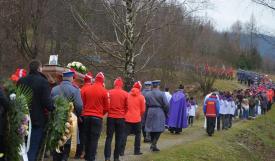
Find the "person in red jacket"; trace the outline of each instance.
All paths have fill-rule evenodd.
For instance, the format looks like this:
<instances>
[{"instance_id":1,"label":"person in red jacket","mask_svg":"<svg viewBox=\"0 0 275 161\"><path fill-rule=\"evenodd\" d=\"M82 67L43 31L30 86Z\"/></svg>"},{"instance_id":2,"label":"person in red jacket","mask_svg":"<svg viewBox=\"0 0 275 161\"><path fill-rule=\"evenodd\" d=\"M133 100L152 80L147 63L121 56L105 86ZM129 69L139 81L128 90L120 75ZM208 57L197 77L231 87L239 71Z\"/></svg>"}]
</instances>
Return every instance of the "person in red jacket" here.
<instances>
[{"instance_id":1,"label":"person in red jacket","mask_svg":"<svg viewBox=\"0 0 275 161\"><path fill-rule=\"evenodd\" d=\"M102 128L102 120L103 116L107 113L109 107L108 92L103 86L104 80L104 74L101 72L96 75L94 84L82 90L82 99L84 103L84 106L82 115L84 116L85 142L85 160L88 161L94 161L96 156L98 144L98 142Z\"/></svg>"},{"instance_id":2,"label":"person in red jacket","mask_svg":"<svg viewBox=\"0 0 275 161\"><path fill-rule=\"evenodd\" d=\"M204 115L206 116L207 122L207 126L206 130L209 136L212 136L214 133L216 123L216 119L219 113L220 106L219 103L217 95L214 93L212 93L210 97L206 99L204 104L203 107Z\"/></svg>"},{"instance_id":3,"label":"person in red jacket","mask_svg":"<svg viewBox=\"0 0 275 161\"><path fill-rule=\"evenodd\" d=\"M84 145L85 141L85 134L84 123L84 119L83 115L81 115L78 120L78 124L79 134L80 144L78 144L75 158L78 159L83 158ZM92 84L92 82L93 76L91 72L89 72L85 75L84 80L84 84L81 89L81 97L83 101L84 94L85 90L86 92L88 87L89 88ZM86 104L86 102L83 102L84 107Z\"/></svg>"},{"instance_id":4,"label":"person in red jacket","mask_svg":"<svg viewBox=\"0 0 275 161\"><path fill-rule=\"evenodd\" d=\"M109 91L110 99L110 107L108 112L107 125L107 129L106 133L107 137L106 137L104 153L105 159L106 161L110 161L111 153L111 147L113 135L115 132L115 142L114 157L114 161L119 161L119 157L122 139L123 139L123 135L122 131L124 130L125 126L125 115L127 108L127 103L128 93L125 91L123 89L124 84L122 79L119 76L114 82L114 89L113 89Z\"/></svg>"},{"instance_id":5,"label":"person in red jacket","mask_svg":"<svg viewBox=\"0 0 275 161\"><path fill-rule=\"evenodd\" d=\"M273 101L274 93L275 92L271 89L268 89L267 92L268 102L268 106L267 111L269 111L271 109Z\"/></svg>"},{"instance_id":6,"label":"person in red jacket","mask_svg":"<svg viewBox=\"0 0 275 161\"><path fill-rule=\"evenodd\" d=\"M141 90L142 86L140 82L139 81L135 83L132 89L128 95L128 101L127 99L128 108L125 117L125 122L126 126L125 131L126 129L125 134L122 145L121 154L122 155L124 155L124 152L127 140L127 136L131 133L133 133L135 136L134 151L134 155L141 155L142 153L140 152L141 136L141 118L145 111L145 99L143 95L141 94Z\"/></svg>"}]
</instances>

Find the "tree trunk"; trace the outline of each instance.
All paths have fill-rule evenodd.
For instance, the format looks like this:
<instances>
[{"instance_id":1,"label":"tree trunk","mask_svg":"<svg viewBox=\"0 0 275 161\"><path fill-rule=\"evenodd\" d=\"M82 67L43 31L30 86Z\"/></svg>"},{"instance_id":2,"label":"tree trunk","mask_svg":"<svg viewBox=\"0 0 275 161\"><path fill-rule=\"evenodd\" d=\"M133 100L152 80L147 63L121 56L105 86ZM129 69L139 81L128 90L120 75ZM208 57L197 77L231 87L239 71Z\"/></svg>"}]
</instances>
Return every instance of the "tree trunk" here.
<instances>
[{"instance_id":1,"label":"tree trunk","mask_svg":"<svg viewBox=\"0 0 275 161\"><path fill-rule=\"evenodd\" d=\"M124 71L125 70L124 74L125 82L125 87L127 91L129 91L134 83L135 79L135 68L134 49L134 17L133 4L133 0L124 0L124 1L126 4L126 27L125 32L126 37L125 48L125 54L126 58L125 65Z\"/></svg>"}]
</instances>

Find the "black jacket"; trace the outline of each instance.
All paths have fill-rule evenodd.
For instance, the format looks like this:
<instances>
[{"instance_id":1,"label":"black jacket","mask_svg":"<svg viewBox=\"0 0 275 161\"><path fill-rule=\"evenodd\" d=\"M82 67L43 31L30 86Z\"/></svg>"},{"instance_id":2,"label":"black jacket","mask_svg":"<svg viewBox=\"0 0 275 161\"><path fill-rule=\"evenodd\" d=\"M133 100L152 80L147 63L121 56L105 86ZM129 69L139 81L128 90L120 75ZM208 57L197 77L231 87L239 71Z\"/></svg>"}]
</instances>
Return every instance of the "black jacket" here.
<instances>
[{"instance_id":1,"label":"black jacket","mask_svg":"<svg viewBox=\"0 0 275 161\"><path fill-rule=\"evenodd\" d=\"M3 130L5 123L5 119L4 119L6 111L7 110L9 105L8 100L5 96L1 88L0 91L0 135L3 135L4 130Z\"/></svg>"},{"instance_id":2,"label":"black jacket","mask_svg":"<svg viewBox=\"0 0 275 161\"><path fill-rule=\"evenodd\" d=\"M46 122L46 109L50 111L54 110L53 102L50 95L51 91L49 83L46 78L45 76L38 72L30 72L26 77L22 78L18 81L17 85L21 85L22 84L26 86L31 88L33 96L32 97L32 101L30 107L30 115L33 127L44 127Z\"/></svg>"}]
</instances>

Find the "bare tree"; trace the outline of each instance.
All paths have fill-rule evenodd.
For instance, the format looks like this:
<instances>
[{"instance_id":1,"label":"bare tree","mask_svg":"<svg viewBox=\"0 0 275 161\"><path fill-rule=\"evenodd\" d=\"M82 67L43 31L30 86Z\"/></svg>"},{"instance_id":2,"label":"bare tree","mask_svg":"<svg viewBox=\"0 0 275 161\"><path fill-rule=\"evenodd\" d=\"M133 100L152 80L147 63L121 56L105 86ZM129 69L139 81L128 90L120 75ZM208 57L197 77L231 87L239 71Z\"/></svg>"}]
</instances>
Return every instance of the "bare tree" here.
<instances>
[{"instance_id":1,"label":"bare tree","mask_svg":"<svg viewBox=\"0 0 275 161\"><path fill-rule=\"evenodd\" d=\"M91 42L91 47L95 48L95 53L100 53L109 59L106 59L99 64L92 63L95 67L104 67L108 66L122 74L126 82L126 87L128 91L135 80L135 73L142 70L147 66L150 61L156 54L153 49L151 54L145 54L146 45L152 40L153 33L165 26L166 26L173 22L173 19L161 24L155 23L154 19L160 7L166 7L165 0L149 0L151 1L143 0L102 0L102 4L109 17L113 27L114 39L109 41L104 40L98 35L94 31L88 21L84 19L79 10L78 11L71 2L72 1L64 0L70 7L73 16L81 27L87 34ZM136 61L138 57L147 57L138 65ZM187 0L183 2L190 5ZM195 6L193 3L191 7Z\"/></svg>"},{"instance_id":2,"label":"bare tree","mask_svg":"<svg viewBox=\"0 0 275 161\"><path fill-rule=\"evenodd\" d=\"M252 2L259 4L273 10L275 10L275 0L252 0Z\"/></svg>"}]
</instances>

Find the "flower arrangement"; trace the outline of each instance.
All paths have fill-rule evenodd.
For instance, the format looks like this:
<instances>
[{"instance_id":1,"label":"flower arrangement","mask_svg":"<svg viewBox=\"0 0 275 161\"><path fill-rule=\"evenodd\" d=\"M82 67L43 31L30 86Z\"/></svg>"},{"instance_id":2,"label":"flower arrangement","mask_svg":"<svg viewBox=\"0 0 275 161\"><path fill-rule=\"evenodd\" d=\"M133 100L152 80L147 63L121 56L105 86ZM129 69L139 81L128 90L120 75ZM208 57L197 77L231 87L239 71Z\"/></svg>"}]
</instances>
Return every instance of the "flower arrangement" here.
<instances>
[{"instance_id":1,"label":"flower arrangement","mask_svg":"<svg viewBox=\"0 0 275 161\"><path fill-rule=\"evenodd\" d=\"M29 132L28 134L29 127L28 124L29 126L29 120L30 122L29 115L25 114L26 115L22 118L21 125L19 127L18 132L22 138L23 137L28 136Z\"/></svg>"},{"instance_id":2,"label":"flower arrangement","mask_svg":"<svg viewBox=\"0 0 275 161\"><path fill-rule=\"evenodd\" d=\"M72 68L78 72L84 74L87 72L87 69L82 63L74 61L74 62L68 64L67 66L68 68Z\"/></svg>"},{"instance_id":3,"label":"flower arrangement","mask_svg":"<svg viewBox=\"0 0 275 161\"><path fill-rule=\"evenodd\" d=\"M7 160L14 161L20 161L21 159L20 151L22 146L25 141L25 137L28 136L29 124L30 119L29 118L29 110L28 105L30 104L32 96L32 90L24 86L18 86L15 91L16 95L16 98L10 101L10 107L7 112L7 125L5 141L5 146L7 149Z\"/></svg>"},{"instance_id":4,"label":"flower arrangement","mask_svg":"<svg viewBox=\"0 0 275 161\"><path fill-rule=\"evenodd\" d=\"M48 137L46 141L47 147L50 150L56 150L58 153L59 151L59 147L61 147L66 143L69 138L70 140L71 132L71 120L70 122L71 109L73 105L67 99L62 96L57 96L55 99L55 105L56 109L50 115L50 121L48 127Z\"/></svg>"}]
</instances>

